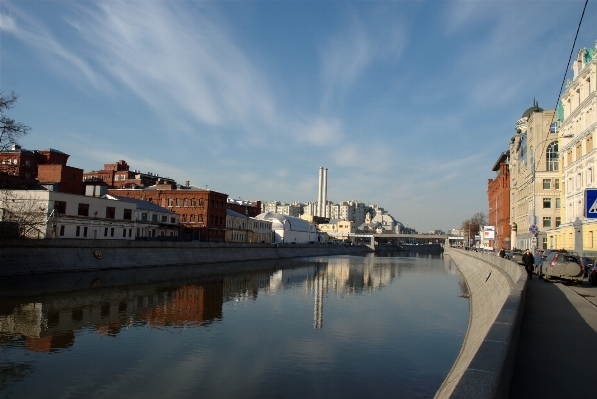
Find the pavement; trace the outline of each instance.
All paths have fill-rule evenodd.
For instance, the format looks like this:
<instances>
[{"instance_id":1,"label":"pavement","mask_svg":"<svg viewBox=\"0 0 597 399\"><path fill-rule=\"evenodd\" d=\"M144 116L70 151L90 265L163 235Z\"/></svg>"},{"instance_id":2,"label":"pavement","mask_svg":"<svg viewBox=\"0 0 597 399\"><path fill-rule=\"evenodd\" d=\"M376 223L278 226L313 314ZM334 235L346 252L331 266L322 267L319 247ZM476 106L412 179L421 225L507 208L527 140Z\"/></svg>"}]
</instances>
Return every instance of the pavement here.
<instances>
[{"instance_id":1,"label":"pavement","mask_svg":"<svg viewBox=\"0 0 597 399\"><path fill-rule=\"evenodd\" d=\"M510 390L509 398L597 398L597 286L590 285L586 280L579 286L546 282L535 275L528 282L520 334Z\"/></svg>"}]
</instances>

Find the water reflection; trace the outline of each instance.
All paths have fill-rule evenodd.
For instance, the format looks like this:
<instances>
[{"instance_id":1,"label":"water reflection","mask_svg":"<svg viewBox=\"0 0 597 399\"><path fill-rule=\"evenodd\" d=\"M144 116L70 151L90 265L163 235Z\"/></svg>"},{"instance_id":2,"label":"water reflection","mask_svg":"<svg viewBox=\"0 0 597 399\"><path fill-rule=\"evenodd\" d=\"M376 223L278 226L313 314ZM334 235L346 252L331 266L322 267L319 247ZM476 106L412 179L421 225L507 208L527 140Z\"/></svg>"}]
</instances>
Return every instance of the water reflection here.
<instances>
[{"instance_id":1,"label":"water reflection","mask_svg":"<svg viewBox=\"0 0 597 399\"><path fill-rule=\"evenodd\" d=\"M224 338L231 334L241 345L243 351L259 351L259 345L272 345L272 337L265 333L262 344L247 344L255 332L240 334L236 331L250 325L260 328L266 325L284 337L275 340L291 339L299 342L304 339L316 346L322 345L301 328L307 320L300 315L309 307L303 306L304 298L312 300L312 330L324 330L324 304L330 302L331 331L336 337L336 346L351 341L351 352L363 344L363 338L352 331L350 314L358 314L369 335L379 335L376 325L387 310L382 307L391 305L391 297L367 306L366 299L390 286L404 275L408 275L412 282L421 281L429 275L458 277L452 262L437 255L406 257L402 254L388 254L384 256L351 256L312 258L296 261L287 261L285 265L261 263L259 270L197 277L169 282L164 281L104 288L96 282L110 280L110 276L89 277L91 288L70 292L44 292L26 297L0 299L0 349L3 355L0 361L0 392L14 389L17 383L47 372L47 361L42 367L40 358L27 358L23 353L49 354L77 350L76 340L82 339L89 346L90 333L98 337L117 339L126 331L132 331L140 341L146 339L146 329L199 328L223 324L230 326L220 330ZM226 307L226 303L237 304L256 302L261 297L265 307L260 314L251 312L250 308ZM231 343L216 342L217 356L233 357L238 354L226 352ZM295 367L289 359L297 356L296 349L290 350L290 358L281 360L285 367ZM344 366L326 358L325 363L331 372ZM390 340L378 344L393 353L398 350ZM310 355L299 359L305 366L318 356L309 351ZM371 307L381 313L377 315L363 314L363 309ZM239 309L248 311L253 320L247 323ZM438 385L449 368L449 361L437 378ZM93 358L102 355L100 351L88 351L84 354ZM460 325L456 342L461 341L465 326ZM212 396L222 396L217 387L212 387ZM350 298L359 298L359 302L337 302ZM455 356L460 346L456 345L451 352ZM262 373L275 373L267 366ZM270 324L272 319L287 325ZM381 327L384 335L391 325ZM154 272L149 279L153 280L160 275ZM456 296L462 292L449 288ZM190 390L181 396L192 396ZM167 340L176 341L171 335ZM282 305L285 311L277 310ZM460 278L453 281L460 284Z\"/></svg>"}]
</instances>

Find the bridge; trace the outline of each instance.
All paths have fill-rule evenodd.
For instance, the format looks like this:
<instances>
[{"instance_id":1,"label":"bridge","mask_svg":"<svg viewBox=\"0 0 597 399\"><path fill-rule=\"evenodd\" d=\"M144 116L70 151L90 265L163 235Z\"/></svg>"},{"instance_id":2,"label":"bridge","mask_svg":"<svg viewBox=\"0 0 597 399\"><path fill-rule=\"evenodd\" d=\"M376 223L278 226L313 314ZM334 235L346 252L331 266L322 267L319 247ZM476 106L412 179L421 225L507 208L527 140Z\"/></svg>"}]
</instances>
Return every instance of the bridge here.
<instances>
[{"instance_id":1,"label":"bridge","mask_svg":"<svg viewBox=\"0 0 597 399\"><path fill-rule=\"evenodd\" d=\"M429 243L439 243L443 245L453 245L462 242L463 237L451 236L452 235L422 234L385 233L376 234L378 233L353 233L341 236L349 240L353 243L358 242L363 242L372 249L376 249L376 244L382 243L390 241L407 240L411 243L413 241ZM341 237L338 233L337 237Z\"/></svg>"}]
</instances>

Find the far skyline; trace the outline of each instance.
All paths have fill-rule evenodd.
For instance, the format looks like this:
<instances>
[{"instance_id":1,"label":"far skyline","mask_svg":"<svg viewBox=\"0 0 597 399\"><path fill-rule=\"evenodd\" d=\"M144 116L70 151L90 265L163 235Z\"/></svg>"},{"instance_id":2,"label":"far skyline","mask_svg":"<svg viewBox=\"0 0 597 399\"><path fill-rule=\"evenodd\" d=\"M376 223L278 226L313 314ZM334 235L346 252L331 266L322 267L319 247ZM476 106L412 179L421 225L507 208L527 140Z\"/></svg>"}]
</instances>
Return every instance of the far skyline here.
<instances>
[{"instance_id":1,"label":"far skyline","mask_svg":"<svg viewBox=\"0 0 597 399\"><path fill-rule=\"evenodd\" d=\"M69 164L89 171L124 158L134 170L150 171L225 193L234 198L306 202L318 201L317 167L329 168L328 199L335 202L349 198L384 207L395 219L420 231L455 229L477 212L487 213L487 181L494 177L491 168L514 134L515 122L536 99L543 110L554 109L584 1L411 1L282 2L150 1L146 2L5 0L0 4L1 30L0 89L5 93L13 91L21 97L9 115L33 129L20 143L27 149L55 148L71 155ZM574 50L595 45L597 5L589 2Z\"/></svg>"}]
</instances>

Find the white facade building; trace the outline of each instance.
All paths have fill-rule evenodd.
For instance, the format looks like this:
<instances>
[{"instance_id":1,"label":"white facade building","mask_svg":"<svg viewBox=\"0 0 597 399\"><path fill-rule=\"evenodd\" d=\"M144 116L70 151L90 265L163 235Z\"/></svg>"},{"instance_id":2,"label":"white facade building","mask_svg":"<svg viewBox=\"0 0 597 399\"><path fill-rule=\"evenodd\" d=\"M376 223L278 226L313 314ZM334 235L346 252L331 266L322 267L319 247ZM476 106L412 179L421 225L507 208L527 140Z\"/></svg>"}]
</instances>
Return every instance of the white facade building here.
<instances>
[{"instance_id":1,"label":"white facade building","mask_svg":"<svg viewBox=\"0 0 597 399\"><path fill-rule=\"evenodd\" d=\"M300 218L269 212L258 215L255 219L269 221L272 223L272 229L274 233L274 243L299 243L320 242L321 239L316 229L316 226Z\"/></svg>"}]
</instances>

